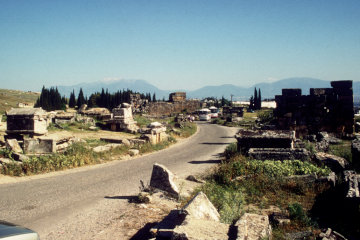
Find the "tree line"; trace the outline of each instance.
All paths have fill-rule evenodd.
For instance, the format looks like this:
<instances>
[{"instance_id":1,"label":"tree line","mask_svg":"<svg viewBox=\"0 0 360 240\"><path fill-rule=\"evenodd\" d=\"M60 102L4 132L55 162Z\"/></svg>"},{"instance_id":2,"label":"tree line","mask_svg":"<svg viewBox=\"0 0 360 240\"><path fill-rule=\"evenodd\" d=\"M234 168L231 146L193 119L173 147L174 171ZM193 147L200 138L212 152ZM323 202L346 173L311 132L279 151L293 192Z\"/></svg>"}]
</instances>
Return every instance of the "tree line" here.
<instances>
[{"instance_id":1,"label":"tree line","mask_svg":"<svg viewBox=\"0 0 360 240\"><path fill-rule=\"evenodd\" d=\"M37 107L41 107L45 110L47 111L60 110L66 110L67 98L66 100L65 96L61 97L60 93L59 93L57 88L50 87L52 88L48 89L43 86L40 97L37 100L34 106Z\"/></svg>"},{"instance_id":2,"label":"tree line","mask_svg":"<svg viewBox=\"0 0 360 240\"><path fill-rule=\"evenodd\" d=\"M35 107L42 107L45 111L61 110L65 110L67 103L70 108L80 107L84 104L86 104L90 107L101 107L106 108L110 110L118 106L122 103L126 102L127 103L131 103L131 94L139 94L141 99L146 100L149 102L155 102L157 101L155 93L152 96L150 92L145 94L136 92L128 89L126 90L120 90L114 93L109 93L108 89L98 92L91 94L88 99L84 94L82 88L80 88L77 98L73 89L68 100L64 95L62 98L57 88L52 87L49 89L43 87L40 96L36 102Z\"/></svg>"}]
</instances>

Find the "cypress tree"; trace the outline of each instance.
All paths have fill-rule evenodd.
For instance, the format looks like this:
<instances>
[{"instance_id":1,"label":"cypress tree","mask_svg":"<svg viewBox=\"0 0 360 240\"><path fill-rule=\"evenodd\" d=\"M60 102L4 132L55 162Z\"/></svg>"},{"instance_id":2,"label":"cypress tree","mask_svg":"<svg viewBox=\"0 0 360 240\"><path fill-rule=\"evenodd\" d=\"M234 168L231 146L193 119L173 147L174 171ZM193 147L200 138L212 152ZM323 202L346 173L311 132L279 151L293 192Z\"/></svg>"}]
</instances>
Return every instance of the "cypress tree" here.
<instances>
[{"instance_id":1,"label":"cypress tree","mask_svg":"<svg viewBox=\"0 0 360 240\"><path fill-rule=\"evenodd\" d=\"M74 108L76 105L76 101L74 89L73 90L70 94L69 102L69 106L70 108Z\"/></svg>"},{"instance_id":2,"label":"cypress tree","mask_svg":"<svg viewBox=\"0 0 360 240\"><path fill-rule=\"evenodd\" d=\"M258 94L258 108L256 109L260 110L261 108L261 91L259 87Z\"/></svg>"},{"instance_id":3,"label":"cypress tree","mask_svg":"<svg viewBox=\"0 0 360 240\"><path fill-rule=\"evenodd\" d=\"M86 104L86 101L83 93L82 88L80 88L79 95L78 94L77 105L79 109L83 104Z\"/></svg>"},{"instance_id":4,"label":"cypress tree","mask_svg":"<svg viewBox=\"0 0 360 240\"><path fill-rule=\"evenodd\" d=\"M254 92L254 96L253 100L254 104L252 105L254 105L253 109L256 110L257 110L258 102L257 90L255 86Z\"/></svg>"}]
</instances>

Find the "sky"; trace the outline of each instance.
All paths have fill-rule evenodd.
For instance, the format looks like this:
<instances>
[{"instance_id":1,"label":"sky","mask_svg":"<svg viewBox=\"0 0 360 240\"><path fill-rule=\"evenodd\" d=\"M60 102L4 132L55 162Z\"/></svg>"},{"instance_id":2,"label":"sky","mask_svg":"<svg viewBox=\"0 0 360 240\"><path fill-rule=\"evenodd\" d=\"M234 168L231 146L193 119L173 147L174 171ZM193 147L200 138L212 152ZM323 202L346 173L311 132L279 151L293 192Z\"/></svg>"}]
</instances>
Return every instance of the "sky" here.
<instances>
[{"instance_id":1,"label":"sky","mask_svg":"<svg viewBox=\"0 0 360 240\"><path fill-rule=\"evenodd\" d=\"M0 88L27 90L40 90L42 86L71 85L87 82L110 81L121 79L138 79L145 80L161 89L168 90L180 89L193 90L208 85L232 84L240 86L250 86L262 82L270 82L291 77L309 77L327 80L351 79L356 81L360 79L360 0L354 0L174 0L0 0Z\"/></svg>"}]
</instances>

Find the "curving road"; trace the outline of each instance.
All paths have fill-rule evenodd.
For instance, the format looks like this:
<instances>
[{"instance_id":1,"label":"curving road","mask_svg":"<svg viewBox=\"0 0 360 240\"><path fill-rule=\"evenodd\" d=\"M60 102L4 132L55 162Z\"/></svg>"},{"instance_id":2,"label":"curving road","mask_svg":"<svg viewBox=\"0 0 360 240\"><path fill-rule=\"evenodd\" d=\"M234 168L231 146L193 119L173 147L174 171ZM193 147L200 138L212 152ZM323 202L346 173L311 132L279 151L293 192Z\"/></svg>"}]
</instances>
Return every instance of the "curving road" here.
<instances>
[{"instance_id":1,"label":"curving road","mask_svg":"<svg viewBox=\"0 0 360 240\"><path fill-rule=\"evenodd\" d=\"M153 163L157 162L164 165L179 177L185 177L190 174L195 174L203 172L208 168L219 162L218 157L229 142L234 142L235 128L230 128L204 123L198 123L198 133L190 138L167 149L148 155L125 161L115 161L101 165L69 170L53 176L15 183L0 185L0 220L12 222L28 227L38 232L42 239L68 239L72 238L83 239L82 234L94 231L100 231L102 227L106 227L106 219L110 218L112 214L119 214L126 209L125 201L112 201L110 196L117 196L117 199L124 199L139 192L139 181L149 182ZM82 223L86 220L86 226Z\"/></svg>"}]
</instances>

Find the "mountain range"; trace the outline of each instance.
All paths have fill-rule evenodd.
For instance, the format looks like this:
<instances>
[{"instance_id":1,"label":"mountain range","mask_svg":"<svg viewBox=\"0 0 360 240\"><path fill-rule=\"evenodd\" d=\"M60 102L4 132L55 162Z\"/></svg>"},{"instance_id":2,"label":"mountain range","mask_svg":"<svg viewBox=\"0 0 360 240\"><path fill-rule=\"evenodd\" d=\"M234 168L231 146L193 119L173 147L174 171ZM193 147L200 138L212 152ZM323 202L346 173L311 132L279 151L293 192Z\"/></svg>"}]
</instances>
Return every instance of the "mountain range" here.
<instances>
[{"instance_id":1,"label":"mountain range","mask_svg":"<svg viewBox=\"0 0 360 240\"><path fill-rule=\"evenodd\" d=\"M223 96L228 99L233 95L233 100L247 100L254 94L254 88L261 89L262 98L274 98L275 95L280 95L283 88L301 88L304 95L309 94L309 88L330 88L330 81L312 78L298 77L296 78L289 78L269 83L259 83L249 87L243 87L230 84L226 84L217 86L206 86L196 90L186 91L187 95L187 98L196 98L201 99L207 97L221 98ZM162 90L144 80L116 80L118 81L106 82L101 82L103 81L88 83L83 83L71 86L57 86L60 93L68 97L74 89L76 95L82 87L85 96L89 96L93 93L100 92L102 88L107 89L110 93L125 89L129 89L138 92L156 94L157 99L168 99L169 93L177 91L185 91L183 90ZM360 82L354 81L353 84L354 96L354 100L358 101L360 97Z\"/></svg>"}]
</instances>

